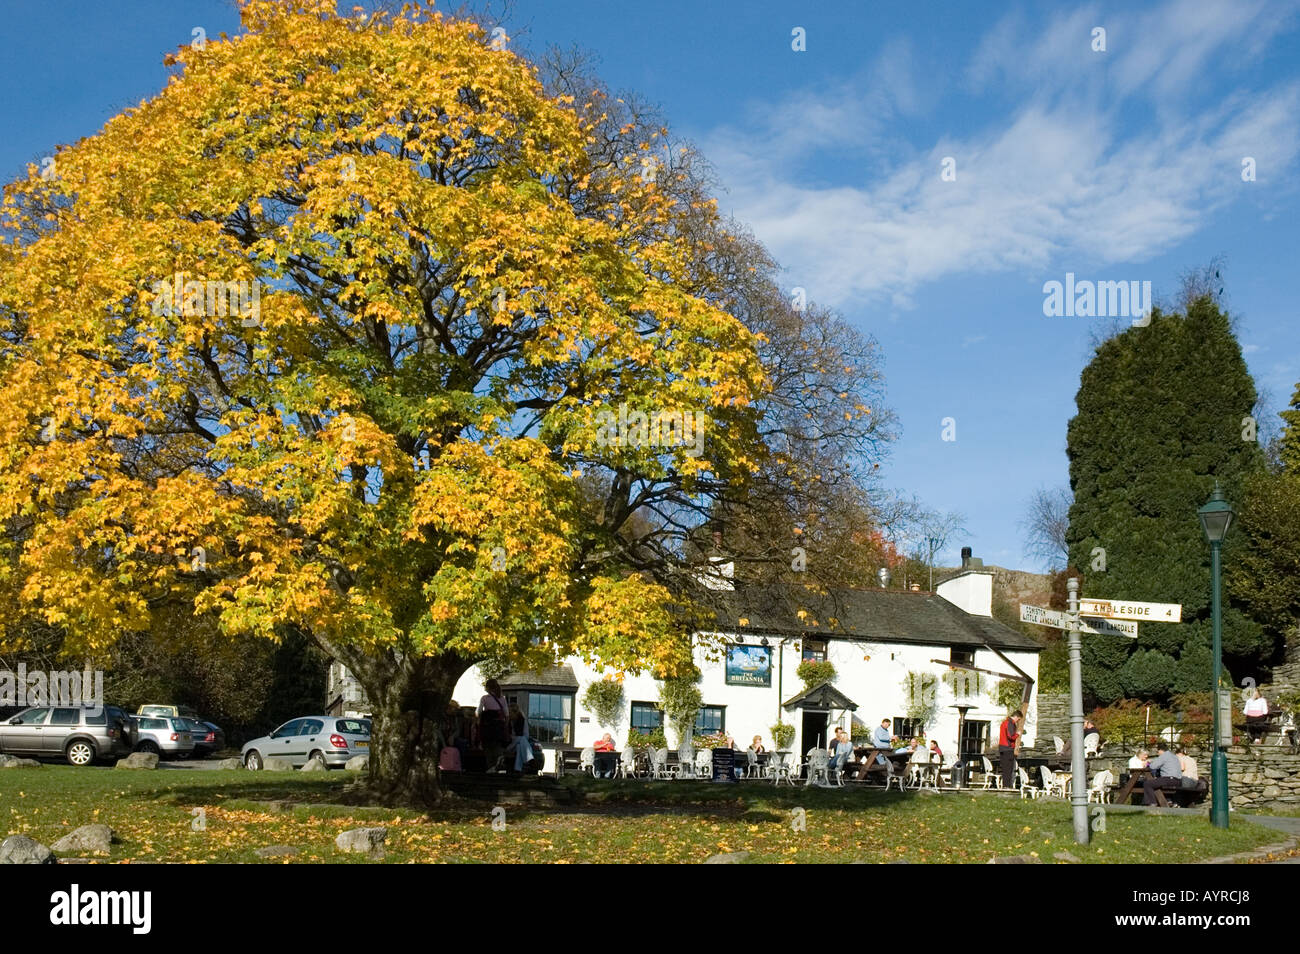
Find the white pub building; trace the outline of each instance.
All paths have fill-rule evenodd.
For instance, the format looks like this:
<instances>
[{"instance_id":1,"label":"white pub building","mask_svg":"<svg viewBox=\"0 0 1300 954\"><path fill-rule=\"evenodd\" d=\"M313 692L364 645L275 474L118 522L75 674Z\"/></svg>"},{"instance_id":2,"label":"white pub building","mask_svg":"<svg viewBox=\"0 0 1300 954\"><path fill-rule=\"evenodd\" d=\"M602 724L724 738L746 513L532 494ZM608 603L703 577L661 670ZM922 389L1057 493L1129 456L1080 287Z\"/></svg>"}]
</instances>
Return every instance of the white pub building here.
<instances>
[{"instance_id":1,"label":"white pub building","mask_svg":"<svg viewBox=\"0 0 1300 954\"><path fill-rule=\"evenodd\" d=\"M1023 634L991 618L993 573L963 550L963 567L930 593L885 589L833 589L822 595L797 585L762 585L733 582L729 563L720 565L708 583L716 598L719 630L695 650L703 702L693 734L727 733L744 749L757 734L768 749L774 748L771 727L779 722L794 726L794 750L801 753L825 743L836 727L875 726L888 717L895 737L923 736L938 741L947 760L984 751L1007 711L993 697L1001 678L1019 679L1027 696L1024 745L1035 744L1035 694L1040 646ZM573 657L542 672L509 674L500 678L504 694L528 716L531 735L547 747L584 748L609 731L622 750L630 730L646 732L663 726L673 747L679 744L658 706L659 684L650 674L624 676L624 709L616 724L603 724L581 702L585 688L605 675ZM331 670L330 711L363 713L365 706L350 675L337 662ZM836 673L831 681L807 689L795 673L800 662L830 661ZM483 676L474 666L457 683L454 699L463 706L475 706L483 692Z\"/></svg>"}]
</instances>

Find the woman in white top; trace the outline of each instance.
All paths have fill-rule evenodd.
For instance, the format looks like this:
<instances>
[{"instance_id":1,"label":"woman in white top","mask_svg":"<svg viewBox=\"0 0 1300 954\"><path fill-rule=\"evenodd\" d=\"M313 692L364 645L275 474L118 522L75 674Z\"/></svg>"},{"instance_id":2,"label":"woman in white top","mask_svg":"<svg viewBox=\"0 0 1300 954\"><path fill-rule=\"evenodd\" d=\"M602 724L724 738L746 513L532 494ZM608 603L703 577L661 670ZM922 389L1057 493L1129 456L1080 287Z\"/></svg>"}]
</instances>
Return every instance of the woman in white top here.
<instances>
[{"instance_id":1,"label":"woman in white top","mask_svg":"<svg viewBox=\"0 0 1300 954\"><path fill-rule=\"evenodd\" d=\"M1248 732L1254 742L1258 743L1264 735L1269 712L1268 704L1264 696L1256 689L1249 700L1245 703L1244 710Z\"/></svg>"},{"instance_id":2,"label":"woman in white top","mask_svg":"<svg viewBox=\"0 0 1300 954\"><path fill-rule=\"evenodd\" d=\"M1149 753L1145 750L1141 750L1128 761L1128 769L1139 769L1147 767L1149 757Z\"/></svg>"}]
</instances>

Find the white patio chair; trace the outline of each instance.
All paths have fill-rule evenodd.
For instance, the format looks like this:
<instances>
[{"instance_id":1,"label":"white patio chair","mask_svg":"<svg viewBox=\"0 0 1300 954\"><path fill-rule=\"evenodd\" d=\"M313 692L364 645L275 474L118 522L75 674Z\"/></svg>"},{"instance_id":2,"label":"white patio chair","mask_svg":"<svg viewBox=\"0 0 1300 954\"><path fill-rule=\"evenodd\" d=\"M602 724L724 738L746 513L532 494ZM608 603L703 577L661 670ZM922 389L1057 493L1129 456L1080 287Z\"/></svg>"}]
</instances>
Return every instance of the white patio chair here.
<instances>
[{"instance_id":1,"label":"white patio chair","mask_svg":"<svg viewBox=\"0 0 1300 954\"><path fill-rule=\"evenodd\" d=\"M808 751L806 764L807 768L807 777L805 781L805 786L818 785L829 785L829 757L826 751L818 746Z\"/></svg>"},{"instance_id":2,"label":"white patio chair","mask_svg":"<svg viewBox=\"0 0 1300 954\"><path fill-rule=\"evenodd\" d=\"M1020 784L1020 789L1021 799L1026 798L1035 799L1045 794L1044 789L1032 787L1030 777L1028 772L1023 766L1017 766L1017 771Z\"/></svg>"},{"instance_id":3,"label":"white patio chair","mask_svg":"<svg viewBox=\"0 0 1300 954\"><path fill-rule=\"evenodd\" d=\"M747 759L744 774L744 778L755 778L759 776L759 767L757 754L751 749L747 749L745 754Z\"/></svg>"},{"instance_id":4,"label":"white patio chair","mask_svg":"<svg viewBox=\"0 0 1300 954\"><path fill-rule=\"evenodd\" d=\"M1276 745L1280 746L1290 744L1292 739L1297 734L1297 726L1295 717L1289 712L1287 712L1280 724L1276 741Z\"/></svg>"},{"instance_id":5,"label":"white patio chair","mask_svg":"<svg viewBox=\"0 0 1300 954\"><path fill-rule=\"evenodd\" d=\"M661 748L653 751L651 767L651 777L655 779L672 779L674 776L668 761L669 752L667 748Z\"/></svg>"},{"instance_id":6,"label":"white patio chair","mask_svg":"<svg viewBox=\"0 0 1300 954\"><path fill-rule=\"evenodd\" d=\"M981 759L983 771L983 788L987 789L993 788L1002 789L1002 780L1000 775L995 773L990 759L986 756L981 755Z\"/></svg>"},{"instance_id":7,"label":"white patio chair","mask_svg":"<svg viewBox=\"0 0 1300 954\"><path fill-rule=\"evenodd\" d=\"M694 763L696 777L700 779L711 779L713 774L712 767L712 749L705 748L698 751L695 756Z\"/></svg>"},{"instance_id":8,"label":"white patio chair","mask_svg":"<svg viewBox=\"0 0 1300 954\"><path fill-rule=\"evenodd\" d=\"M1095 800L1099 803L1109 802L1111 797L1110 787L1114 781L1113 773L1108 770L1101 770L1094 775L1093 783L1088 791L1088 799L1090 803Z\"/></svg>"},{"instance_id":9,"label":"white patio chair","mask_svg":"<svg viewBox=\"0 0 1300 954\"><path fill-rule=\"evenodd\" d=\"M1085 757L1092 757L1098 755L1100 744L1100 735L1096 732L1089 732L1084 739L1084 751Z\"/></svg>"},{"instance_id":10,"label":"white patio chair","mask_svg":"<svg viewBox=\"0 0 1300 954\"><path fill-rule=\"evenodd\" d=\"M1069 777L1063 774L1058 775L1046 766L1040 766L1040 772L1043 795L1066 797L1066 779Z\"/></svg>"},{"instance_id":11,"label":"white patio chair","mask_svg":"<svg viewBox=\"0 0 1300 954\"><path fill-rule=\"evenodd\" d=\"M784 753L772 752L769 757L768 767L774 783L778 787L782 780L794 786L797 773L797 760L789 757L791 753Z\"/></svg>"},{"instance_id":12,"label":"white patio chair","mask_svg":"<svg viewBox=\"0 0 1300 954\"><path fill-rule=\"evenodd\" d=\"M629 746L620 756L620 760L616 772L617 776L623 778L635 778L637 775L636 758L636 751Z\"/></svg>"},{"instance_id":13,"label":"white patio chair","mask_svg":"<svg viewBox=\"0 0 1300 954\"><path fill-rule=\"evenodd\" d=\"M1065 743L1061 737L1057 736L1053 736L1053 742L1055 749L1055 754L1060 754L1064 751Z\"/></svg>"},{"instance_id":14,"label":"white patio chair","mask_svg":"<svg viewBox=\"0 0 1300 954\"><path fill-rule=\"evenodd\" d=\"M594 757L595 753L594 747L589 746L583 749L580 756L580 772L584 771L590 773L594 778L596 774Z\"/></svg>"}]
</instances>

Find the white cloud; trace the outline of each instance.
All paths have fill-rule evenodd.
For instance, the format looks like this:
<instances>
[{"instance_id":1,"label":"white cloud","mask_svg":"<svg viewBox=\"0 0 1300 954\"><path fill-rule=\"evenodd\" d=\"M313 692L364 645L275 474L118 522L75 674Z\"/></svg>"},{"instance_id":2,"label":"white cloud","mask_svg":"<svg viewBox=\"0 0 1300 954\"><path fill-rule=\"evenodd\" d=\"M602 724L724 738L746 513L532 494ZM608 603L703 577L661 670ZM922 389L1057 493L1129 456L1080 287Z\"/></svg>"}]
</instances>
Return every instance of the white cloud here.
<instances>
[{"instance_id":1,"label":"white cloud","mask_svg":"<svg viewBox=\"0 0 1300 954\"><path fill-rule=\"evenodd\" d=\"M911 49L893 47L878 63L837 87L795 93L740 125L714 130L701 143L729 189L729 210L749 224L811 296L832 305L863 297L906 305L919 285L954 275L1013 269L1032 272L1080 270L1146 261L1197 231L1217 209L1244 197L1253 202L1262 187L1280 188L1300 151L1300 84L1200 98L1194 110L1179 103L1187 81L1210 71L1219 63L1258 49L1280 27L1261 12L1262 4L1191 3L1176 0L1155 11L1104 17L1091 6L1058 18L1037 35L1015 16L997 24L976 48L966 74L969 83L991 98L990 85L1012 101L975 132L918 145L906 141L913 114L954 107L920 82L927 64L913 62ZM1109 54L1094 54L1087 45L1092 25L1107 25ZM1259 182L1243 184L1240 175L1242 156L1256 158ZM941 160L956 158L956 182L940 179ZM1113 55L1102 73L1087 57ZM855 151L857 162L837 162L842 150ZM881 169L872 177L862 167L874 159Z\"/></svg>"}]
</instances>

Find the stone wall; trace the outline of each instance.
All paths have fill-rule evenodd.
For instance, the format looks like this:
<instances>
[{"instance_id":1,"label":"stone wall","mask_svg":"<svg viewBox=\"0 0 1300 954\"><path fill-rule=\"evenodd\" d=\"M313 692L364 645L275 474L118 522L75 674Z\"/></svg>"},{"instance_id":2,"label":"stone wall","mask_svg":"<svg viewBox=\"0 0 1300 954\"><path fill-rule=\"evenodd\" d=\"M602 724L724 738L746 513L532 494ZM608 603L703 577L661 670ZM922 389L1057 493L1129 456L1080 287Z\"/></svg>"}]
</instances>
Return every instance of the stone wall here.
<instances>
[{"instance_id":1,"label":"stone wall","mask_svg":"<svg viewBox=\"0 0 1300 954\"><path fill-rule=\"evenodd\" d=\"M1231 806L1238 809L1293 808L1300 807L1300 755L1288 755L1285 748L1273 745L1262 745L1249 747L1233 747L1228 750L1229 793ZM1207 774L1208 765L1201 773Z\"/></svg>"},{"instance_id":2,"label":"stone wall","mask_svg":"<svg viewBox=\"0 0 1300 954\"><path fill-rule=\"evenodd\" d=\"M1058 736L1068 742L1070 738L1069 695L1065 693L1037 693L1036 698L1036 706L1035 751L1050 753L1054 752L1053 736Z\"/></svg>"}]
</instances>

